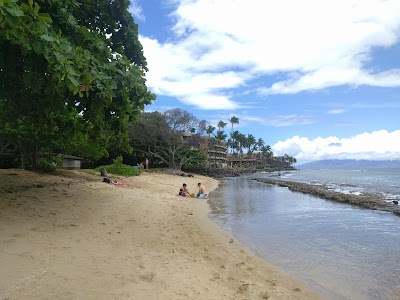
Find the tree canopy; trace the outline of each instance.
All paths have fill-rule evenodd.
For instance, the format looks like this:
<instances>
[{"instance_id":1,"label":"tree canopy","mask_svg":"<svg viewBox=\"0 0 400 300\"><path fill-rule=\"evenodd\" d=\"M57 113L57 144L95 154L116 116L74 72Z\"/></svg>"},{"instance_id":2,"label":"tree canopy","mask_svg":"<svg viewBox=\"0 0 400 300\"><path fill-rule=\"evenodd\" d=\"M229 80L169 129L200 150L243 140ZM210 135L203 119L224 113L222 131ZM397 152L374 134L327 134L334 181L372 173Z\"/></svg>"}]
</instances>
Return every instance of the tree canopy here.
<instances>
[{"instance_id":1,"label":"tree canopy","mask_svg":"<svg viewBox=\"0 0 400 300\"><path fill-rule=\"evenodd\" d=\"M206 158L200 149L200 144L204 142L202 135L208 123L204 120L199 120L193 115L181 109L173 109L162 114L158 112L146 113L140 115L139 122L131 125L130 130L130 136L132 147L145 155L149 155L167 165L171 168L180 169L186 164L197 162L201 164L205 162Z\"/></svg>"},{"instance_id":2,"label":"tree canopy","mask_svg":"<svg viewBox=\"0 0 400 300\"><path fill-rule=\"evenodd\" d=\"M112 146L129 151L128 123L134 120L155 97L146 87L144 78L147 66L142 47L138 39L137 26L128 10L129 0L114 1L110 0L86 1L64 0L43 0L33 1L1 0L0 5L0 139L16 146L29 161L32 168L37 168L38 154L58 152L65 150L86 156L99 157L107 155L107 149Z\"/></svg>"}]
</instances>

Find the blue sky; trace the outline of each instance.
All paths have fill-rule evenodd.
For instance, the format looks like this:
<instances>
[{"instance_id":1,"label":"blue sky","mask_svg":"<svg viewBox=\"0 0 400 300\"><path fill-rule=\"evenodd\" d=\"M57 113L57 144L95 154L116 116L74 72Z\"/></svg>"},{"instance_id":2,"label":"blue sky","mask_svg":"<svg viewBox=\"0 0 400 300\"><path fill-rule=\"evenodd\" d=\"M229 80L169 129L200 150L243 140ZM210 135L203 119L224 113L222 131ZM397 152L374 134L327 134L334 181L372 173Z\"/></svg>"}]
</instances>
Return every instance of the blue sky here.
<instances>
[{"instance_id":1,"label":"blue sky","mask_svg":"<svg viewBox=\"0 0 400 300\"><path fill-rule=\"evenodd\" d=\"M130 10L139 26L140 39L149 68L146 78L148 88L157 95L157 99L146 111L163 111L178 107L192 113L200 119L205 119L215 126L219 119L227 123L231 116L239 117L239 124L234 128L245 134L253 134L257 139L262 138L273 150L276 155L288 154L295 157L300 163L321 159L400 159L400 1L396 0L307 0L283 0L277 1L255 0L131 0Z\"/></svg>"}]
</instances>

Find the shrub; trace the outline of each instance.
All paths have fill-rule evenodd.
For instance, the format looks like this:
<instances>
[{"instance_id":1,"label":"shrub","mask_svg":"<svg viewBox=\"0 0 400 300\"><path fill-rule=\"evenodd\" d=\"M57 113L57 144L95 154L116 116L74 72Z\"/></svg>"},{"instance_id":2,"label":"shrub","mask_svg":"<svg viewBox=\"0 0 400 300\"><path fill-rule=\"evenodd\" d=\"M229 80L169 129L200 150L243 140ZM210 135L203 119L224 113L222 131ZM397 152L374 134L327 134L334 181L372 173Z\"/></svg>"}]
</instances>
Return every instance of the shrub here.
<instances>
[{"instance_id":1,"label":"shrub","mask_svg":"<svg viewBox=\"0 0 400 300\"><path fill-rule=\"evenodd\" d=\"M60 157L54 156L47 156L49 157L39 158L38 161L38 170L44 172L48 173L55 172L57 168L61 166L62 164L62 160Z\"/></svg>"},{"instance_id":2,"label":"shrub","mask_svg":"<svg viewBox=\"0 0 400 300\"><path fill-rule=\"evenodd\" d=\"M141 174L140 170L135 169L131 166L123 164L123 158L120 156L113 160L113 164L102 166L98 166L95 170L100 171L102 169L106 169L107 172L115 175L128 176L137 176Z\"/></svg>"},{"instance_id":3,"label":"shrub","mask_svg":"<svg viewBox=\"0 0 400 300\"><path fill-rule=\"evenodd\" d=\"M34 168L32 165L32 161L28 159L24 156L21 156L20 160L22 168L30 170L47 173L52 173L56 171L56 169L62 166L62 158L54 154L42 154L37 160L37 164Z\"/></svg>"}]
</instances>

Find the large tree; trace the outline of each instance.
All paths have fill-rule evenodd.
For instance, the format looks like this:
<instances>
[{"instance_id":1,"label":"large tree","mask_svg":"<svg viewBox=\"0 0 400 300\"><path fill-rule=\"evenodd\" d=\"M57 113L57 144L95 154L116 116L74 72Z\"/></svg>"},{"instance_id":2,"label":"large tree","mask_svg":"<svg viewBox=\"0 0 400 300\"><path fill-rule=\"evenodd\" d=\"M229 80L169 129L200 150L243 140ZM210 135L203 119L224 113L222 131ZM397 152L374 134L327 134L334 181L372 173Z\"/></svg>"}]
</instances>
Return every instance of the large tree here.
<instances>
[{"instance_id":1,"label":"large tree","mask_svg":"<svg viewBox=\"0 0 400 300\"><path fill-rule=\"evenodd\" d=\"M188 114L186 111L173 109L162 114L158 112L146 113L140 115L139 122L131 125L130 130L130 134L131 144L135 151L142 153L144 155L149 155L167 165L171 168L180 170L184 165L193 162L204 162L206 158L204 154L199 150L199 145L205 141L198 132L201 132L205 122L197 120L192 114L188 119ZM195 133L188 134L193 127ZM176 117L180 113L185 118ZM171 119L171 115L176 116Z\"/></svg>"},{"instance_id":2,"label":"large tree","mask_svg":"<svg viewBox=\"0 0 400 300\"><path fill-rule=\"evenodd\" d=\"M169 126L173 131L178 132L191 132L195 133L196 132L201 135L206 131L207 122L204 120L199 120L192 114L186 111L179 108L173 108L175 109L168 110L164 112L164 116Z\"/></svg>"},{"instance_id":3,"label":"large tree","mask_svg":"<svg viewBox=\"0 0 400 300\"><path fill-rule=\"evenodd\" d=\"M16 146L29 161L32 168L38 168L38 154L57 152L66 149L75 153L95 157L104 156L111 145L115 148L129 150L128 135L128 122L132 120L156 97L147 90L144 77L147 67L142 48L138 39L137 26L128 10L129 0L110 0L88 1L62 0L29 0L25 1L3 0L0 5L0 139Z\"/></svg>"}]
</instances>

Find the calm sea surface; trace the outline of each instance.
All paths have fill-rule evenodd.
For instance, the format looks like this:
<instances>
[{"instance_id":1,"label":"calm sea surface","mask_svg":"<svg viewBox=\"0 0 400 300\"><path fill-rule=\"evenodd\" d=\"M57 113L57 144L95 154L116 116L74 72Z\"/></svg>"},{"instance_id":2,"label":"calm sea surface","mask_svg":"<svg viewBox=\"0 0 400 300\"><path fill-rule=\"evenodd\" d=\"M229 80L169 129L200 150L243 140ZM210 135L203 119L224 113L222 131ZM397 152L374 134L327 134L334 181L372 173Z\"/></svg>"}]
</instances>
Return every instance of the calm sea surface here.
<instances>
[{"instance_id":1,"label":"calm sea surface","mask_svg":"<svg viewBox=\"0 0 400 300\"><path fill-rule=\"evenodd\" d=\"M249 177L270 176L261 174L225 180L209 199L211 208L210 217L256 254L305 282L328 299L400 299L400 217L386 212L379 212L360 208L346 204L327 201L313 196L292 192L286 188L257 182ZM400 196L400 170L349 171L329 170L314 171L307 170L282 174L283 179L322 184L346 192L373 192L382 193L392 200Z\"/></svg>"}]
</instances>

